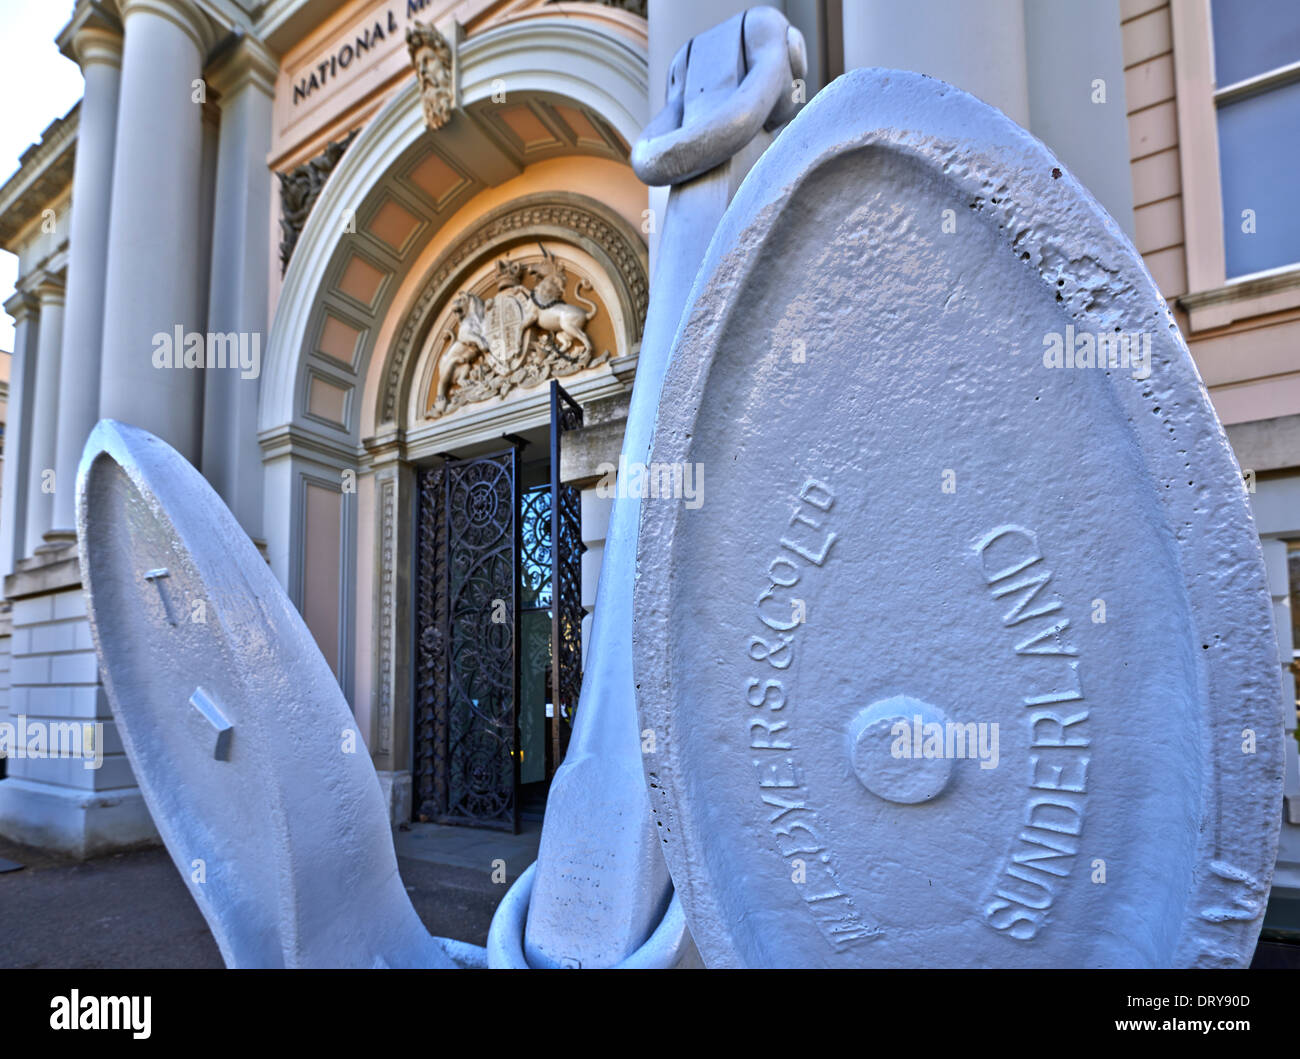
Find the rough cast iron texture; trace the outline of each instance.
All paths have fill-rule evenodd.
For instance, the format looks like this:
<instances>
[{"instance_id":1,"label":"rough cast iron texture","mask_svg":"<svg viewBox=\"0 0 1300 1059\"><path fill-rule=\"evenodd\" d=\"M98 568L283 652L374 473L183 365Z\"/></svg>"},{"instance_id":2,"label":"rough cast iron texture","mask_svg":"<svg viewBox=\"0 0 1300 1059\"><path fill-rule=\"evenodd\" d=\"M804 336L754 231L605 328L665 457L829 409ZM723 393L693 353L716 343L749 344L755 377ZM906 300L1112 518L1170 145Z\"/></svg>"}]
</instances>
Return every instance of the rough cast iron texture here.
<instances>
[{"instance_id":1,"label":"rough cast iron texture","mask_svg":"<svg viewBox=\"0 0 1300 1059\"><path fill-rule=\"evenodd\" d=\"M243 530L205 480L175 450L145 431L105 419L90 433L77 481L78 541L84 592L104 683L119 732L150 813L229 967L448 967L468 956L468 947L429 936L412 907L398 873L385 804L369 754L342 693L302 619Z\"/></svg>"},{"instance_id":2,"label":"rough cast iron texture","mask_svg":"<svg viewBox=\"0 0 1300 1059\"><path fill-rule=\"evenodd\" d=\"M1137 252L1096 202L1039 142L994 109L939 81L904 72L860 69L832 84L801 113L753 169L721 222L695 286L660 399L652 462L704 468L704 503L643 502L634 611L640 725L657 733L659 753L643 758L658 831L694 937L708 966L1133 966L1246 964L1259 931L1276 851L1283 772L1278 658L1260 549L1238 468L1175 323ZM1136 364L1057 368L1056 353L1116 334L1138 336Z\"/></svg>"}]
</instances>

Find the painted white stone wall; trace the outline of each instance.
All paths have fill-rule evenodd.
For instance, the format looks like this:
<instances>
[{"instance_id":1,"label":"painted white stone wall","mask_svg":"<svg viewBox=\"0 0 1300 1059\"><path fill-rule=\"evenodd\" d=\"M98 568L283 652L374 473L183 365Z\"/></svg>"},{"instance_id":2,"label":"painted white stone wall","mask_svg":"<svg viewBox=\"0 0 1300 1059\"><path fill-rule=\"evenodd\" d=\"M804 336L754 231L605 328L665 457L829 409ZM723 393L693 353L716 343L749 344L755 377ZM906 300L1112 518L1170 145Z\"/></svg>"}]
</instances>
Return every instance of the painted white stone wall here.
<instances>
[{"instance_id":1,"label":"painted white stone wall","mask_svg":"<svg viewBox=\"0 0 1300 1059\"><path fill-rule=\"evenodd\" d=\"M158 840L115 729L111 711L98 679L97 661L79 584L53 593L13 601L8 720L16 722L19 715L44 722L102 723L104 754L101 768L89 769L78 759L9 759L7 780L0 784L0 833L16 841L81 856Z\"/></svg>"},{"instance_id":2,"label":"painted white stone wall","mask_svg":"<svg viewBox=\"0 0 1300 1059\"><path fill-rule=\"evenodd\" d=\"M1292 659L1294 648L1292 632L1286 537L1294 537L1300 530L1296 513L1300 511L1300 479L1289 477L1260 481L1251 500L1263 548L1280 654L1284 665ZM1295 742L1296 698L1294 677L1285 668L1281 676L1281 695L1286 733L1284 748L1286 766L1283 815L1278 861L1272 888L1290 899L1300 895L1300 750Z\"/></svg>"}]
</instances>

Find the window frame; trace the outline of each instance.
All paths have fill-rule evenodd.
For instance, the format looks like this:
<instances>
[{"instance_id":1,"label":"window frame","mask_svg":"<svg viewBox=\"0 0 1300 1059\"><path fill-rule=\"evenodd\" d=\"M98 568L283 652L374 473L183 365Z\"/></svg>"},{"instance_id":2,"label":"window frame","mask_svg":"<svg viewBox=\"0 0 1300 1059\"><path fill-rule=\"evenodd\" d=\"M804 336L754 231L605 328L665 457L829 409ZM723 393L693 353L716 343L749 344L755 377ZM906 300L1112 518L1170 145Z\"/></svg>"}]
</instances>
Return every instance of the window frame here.
<instances>
[{"instance_id":1,"label":"window frame","mask_svg":"<svg viewBox=\"0 0 1300 1059\"><path fill-rule=\"evenodd\" d=\"M1227 326L1239 320L1300 307L1300 261L1260 272L1229 278L1226 273L1223 199L1218 140L1218 106L1300 79L1300 61L1220 88L1215 84L1211 0L1169 0L1174 69L1188 292L1176 300L1188 315L1188 326L1191 333Z\"/></svg>"}]
</instances>

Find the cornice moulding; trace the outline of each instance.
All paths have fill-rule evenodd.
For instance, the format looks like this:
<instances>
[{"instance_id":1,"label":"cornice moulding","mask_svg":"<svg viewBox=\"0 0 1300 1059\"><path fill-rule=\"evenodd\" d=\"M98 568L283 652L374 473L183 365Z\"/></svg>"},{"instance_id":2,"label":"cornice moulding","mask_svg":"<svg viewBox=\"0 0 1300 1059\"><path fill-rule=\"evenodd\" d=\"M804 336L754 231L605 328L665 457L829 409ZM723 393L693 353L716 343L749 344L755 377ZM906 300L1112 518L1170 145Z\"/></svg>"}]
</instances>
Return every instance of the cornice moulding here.
<instances>
[{"instance_id":1,"label":"cornice moulding","mask_svg":"<svg viewBox=\"0 0 1300 1059\"><path fill-rule=\"evenodd\" d=\"M1239 321L1300 306L1300 264L1238 280L1230 281L1222 286L1183 295L1176 299L1177 304L1188 313L1189 331L1194 333L1227 326Z\"/></svg>"},{"instance_id":2,"label":"cornice moulding","mask_svg":"<svg viewBox=\"0 0 1300 1059\"><path fill-rule=\"evenodd\" d=\"M79 125L80 101L63 117L55 120L45 129L41 140L27 149L20 157L19 168L0 189L0 248L11 250L10 243L47 204L69 188L72 180L76 137Z\"/></svg>"},{"instance_id":3,"label":"cornice moulding","mask_svg":"<svg viewBox=\"0 0 1300 1059\"><path fill-rule=\"evenodd\" d=\"M221 97L228 97L247 85L255 86L268 96L274 97L276 79L279 71L279 61L276 55L261 41L255 37L242 34L233 39L232 45L222 51L205 73L206 80Z\"/></svg>"},{"instance_id":4,"label":"cornice moulding","mask_svg":"<svg viewBox=\"0 0 1300 1059\"><path fill-rule=\"evenodd\" d=\"M123 33L121 21L115 12L106 5L92 0L80 0L70 20L59 33L55 41L61 54L82 66L84 61L77 54L77 38L84 30L96 31L116 36L120 39Z\"/></svg>"}]
</instances>

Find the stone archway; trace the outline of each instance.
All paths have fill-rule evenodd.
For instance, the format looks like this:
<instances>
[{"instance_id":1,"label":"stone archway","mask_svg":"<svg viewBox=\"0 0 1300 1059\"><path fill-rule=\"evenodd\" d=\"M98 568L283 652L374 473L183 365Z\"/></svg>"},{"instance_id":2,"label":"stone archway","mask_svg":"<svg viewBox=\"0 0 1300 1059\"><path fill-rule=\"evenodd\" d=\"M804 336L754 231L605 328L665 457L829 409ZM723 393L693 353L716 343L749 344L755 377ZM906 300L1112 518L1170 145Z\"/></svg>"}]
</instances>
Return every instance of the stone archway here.
<instances>
[{"instance_id":1,"label":"stone archway","mask_svg":"<svg viewBox=\"0 0 1300 1059\"><path fill-rule=\"evenodd\" d=\"M463 108L492 99L493 82L506 82L512 95L548 94L572 101L599 113L626 145L634 141L647 117L647 53L609 30L580 18L535 18L498 26L464 42L460 52ZM310 310L336 244L339 229L332 221L356 207L406 151L426 135L418 86L413 78L365 127L332 174L302 232L286 275L268 343L265 374L259 402L259 431L271 430L293 419L296 370Z\"/></svg>"},{"instance_id":2,"label":"stone archway","mask_svg":"<svg viewBox=\"0 0 1300 1059\"><path fill-rule=\"evenodd\" d=\"M427 277L429 263L493 212L493 195L509 201L511 188L564 190L552 168L583 158L589 199L612 182L623 185L622 218L627 222L629 194L645 195L626 167L627 152L646 117L647 56L644 48L598 18L545 16L519 18L464 41L459 52L461 107L446 128L427 132L414 78L361 130L328 180L297 241L269 336L259 401L259 439L263 454L264 528L271 565L330 657L387 786L409 758L409 736L397 712L408 690L406 590L396 569L409 550L410 471L397 418L384 415L386 392L380 378L392 374L394 349L403 346L396 326ZM418 344L401 363L394 403L409 394L409 373L418 358ZM610 211L597 202L578 210L585 224L609 225ZM492 99L504 81L508 103ZM628 223L616 241L626 244Z\"/></svg>"},{"instance_id":3,"label":"stone archway","mask_svg":"<svg viewBox=\"0 0 1300 1059\"><path fill-rule=\"evenodd\" d=\"M358 630L373 630L373 747L392 759L394 819L406 816L412 704L410 623L418 609L413 586L400 575L419 549L412 516L418 506L417 467L456 453L466 453L527 431L545 430L550 422L549 378L559 376L580 403L627 395L649 298L646 245L628 218L586 194L553 189L516 196L497 208L480 213L443 250L414 270L400 312L393 315L383 358L373 361L365 397L377 428L363 438L369 468L358 497L361 520L372 520L377 547L358 554L358 581L375 585L372 600L360 603ZM429 401L440 358L454 339L447 327L459 294L478 294L487 305L512 295L502 288L499 266L510 261L521 271L550 260L574 270L565 287L577 302L575 276L590 281L591 304L598 308L591 334L601 341L600 358L578 362L570 373L550 368L496 376L492 394L474 393L454 407L431 412ZM546 329L537 326L523 333L536 345ZM528 297L520 287L512 287L516 297Z\"/></svg>"},{"instance_id":4,"label":"stone archway","mask_svg":"<svg viewBox=\"0 0 1300 1059\"><path fill-rule=\"evenodd\" d=\"M526 251L550 239L584 253L610 284L604 296L616 318L616 355L627 355L638 341L648 305L649 288L645 246L622 217L595 199L569 191L534 194L514 201L484 216L429 269L419 294L407 310L391 346L372 409L379 431L390 423L410 430L420 415L420 352L426 349L447 302L466 285L476 268L523 247Z\"/></svg>"}]
</instances>

